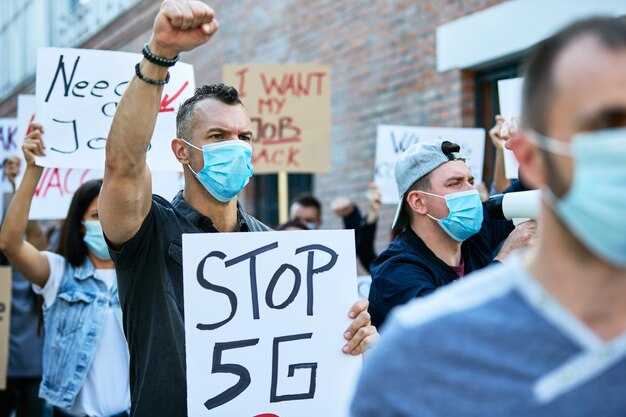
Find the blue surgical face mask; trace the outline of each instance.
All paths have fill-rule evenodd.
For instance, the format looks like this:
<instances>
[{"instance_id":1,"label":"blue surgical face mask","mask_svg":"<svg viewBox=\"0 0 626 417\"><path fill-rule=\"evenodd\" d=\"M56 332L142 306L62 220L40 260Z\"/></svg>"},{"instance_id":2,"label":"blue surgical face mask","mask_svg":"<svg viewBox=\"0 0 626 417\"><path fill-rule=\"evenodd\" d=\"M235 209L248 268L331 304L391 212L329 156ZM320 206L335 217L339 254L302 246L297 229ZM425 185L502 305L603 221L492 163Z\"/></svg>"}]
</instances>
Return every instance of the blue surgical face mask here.
<instances>
[{"instance_id":1,"label":"blue surgical face mask","mask_svg":"<svg viewBox=\"0 0 626 417\"><path fill-rule=\"evenodd\" d=\"M225 203L236 197L248 183L253 172L253 168L251 164L252 152L252 147L246 142L239 140L231 140L204 145L201 149L183 139L182 140L190 146L203 152L204 160L204 166L197 174L188 163L189 169L195 174L197 179L214 198L219 201Z\"/></svg>"},{"instance_id":2,"label":"blue surgical face mask","mask_svg":"<svg viewBox=\"0 0 626 417\"><path fill-rule=\"evenodd\" d=\"M458 242L462 242L480 231L483 220L483 210L482 203L478 190L469 190L462 192L454 193L443 196L422 191L418 192L428 195L445 199L449 212L448 216L444 218L438 219L429 214L426 214L438 223L441 228L454 240Z\"/></svg>"},{"instance_id":3,"label":"blue surgical face mask","mask_svg":"<svg viewBox=\"0 0 626 417\"><path fill-rule=\"evenodd\" d=\"M317 230L318 228L316 223L310 222L303 222L303 224L308 228L306 229L313 230Z\"/></svg>"},{"instance_id":4,"label":"blue surgical face mask","mask_svg":"<svg viewBox=\"0 0 626 417\"><path fill-rule=\"evenodd\" d=\"M620 128L581 133L573 137L571 144L534 133L536 145L551 153L572 157L574 161L573 181L567 193L559 199L549 188L544 189L543 197L547 204L552 207L556 214L581 243L600 258L619 267L626 267L626 128Z\"/></svg>"},{"instance_id":5,"label":"blue surgical face mask","mask_svg":"<svg viewBox=\"0 0 626 417\"><path fill-rule=\"evenodd\" d=\"M102 260L111 260L107 245L105 241L103 231L100 222L96 220L82 221L82 223L85 227L86 231L85 236L82 238L87 246L96 257Z\"/></svg>"}]
</instances>

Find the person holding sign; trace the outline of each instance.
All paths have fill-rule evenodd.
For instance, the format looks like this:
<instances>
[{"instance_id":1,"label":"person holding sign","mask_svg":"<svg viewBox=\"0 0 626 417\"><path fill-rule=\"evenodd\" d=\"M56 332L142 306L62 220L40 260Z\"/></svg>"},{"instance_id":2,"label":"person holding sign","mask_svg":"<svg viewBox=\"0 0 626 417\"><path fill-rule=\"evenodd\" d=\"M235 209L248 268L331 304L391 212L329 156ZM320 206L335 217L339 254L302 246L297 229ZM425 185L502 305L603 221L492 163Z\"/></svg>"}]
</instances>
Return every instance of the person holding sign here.
<instances>
[{"instance_id":1,"label":"person holding sign","mask_svg":"<svg viewBox=\"0 0 626 417\"><path fill-rule=\"evenodd\" d=\"M136 66L136 75L129 84L117 108L106 144L105 174L99 206L100 217L117 272L126 333L131 353L131 415L136 416L186 416L186 386L182 254L182 233L268 231L268 227L246 213L238 203L237 196L247 183L252 173L251 121L234 88L219 84L202 87L180 107L177 117L177 138L172 141L172 152L184 168L185 187L171 203L151 192L150 171L146 162L146 150L155 127L163 86L168 80L168 68L176 63L179 53L191 50L207 42L218 29L218 23L211 8L199 1L165 0L156 18L151 38L143 49L144 59ZM370 322L366 299L356 303L349 313L354 320L344 336L348 339L343 352L355 355L360 353L379 336Z\"/></svg>"},{"instance_id":2,"label":"person holding sign","mask_svg":"<svg viewBox=\"0 0 626 417\"><path fill-rule=\"evenodd\" d=\"M15 269L11 268L11 304L10 308L8 366L6 374L6 389L0 391L0 417L10 417L14 412L16 417L41 417L44 409L44 402L39 398L38 394L42 371L43 332L40 325L40 315L41 303L32 289L30 282L23 277ZM26 228L25 235L26 240L42 251L46 248L46 239L37 222L29 221ZM12 186L10 196L15 192L15 182L20 170L21 161L16 155L5 160L4 169L4 176ZM0 251L0 266L11 266L5 256Z\"/></svg>"},{"instance_id":3,"label":"person holding sign","mask_svg":"<svg viewBox=\"0 0 626 417\"><path fill-rule=\"evenodd\" d=\"M34 291L44 297L44 321L43 372L39 395L55 407L54 416L125 416L130 406L129 383L129 356L122 328L115 273L106 245L98 217L97 204L102 180L91 180L78 188L72 200L59 243L58 254L39 250L23 239L27 224L30 204L44 168L35 165L35 156L43 156L45 147L42 139L43 127L34 122L22 146L27 166L22 180L8 208L0 234L0 247L15 269L33 284Z\"/></svg>"},{"instance_id":4,"label":"person holding sign","mask_svg":"<svg viewBox=\"0 0 626 417\"><path fill-rule=\"evenodd\" d=\"M430 416L434 417L507 416L620 416L625 414L624 376L626 371L626 218L624 214L626 191L626 21L616 18L593 18L575 22L533 48L526 67L521 129L509 145L520 163L520 173L531 186L541 188L542 199L537 249L476 274L472 279L450 286L427 298L397 310L388 321L387 332L366 363L351 411L354 417Z\"/></svg>"},{"instance_id":5,"label":"person holding sign","mask_svg":"<svg viewBox=\"0 0 626 417\"><path fill-rule=\"evenodd\" d=\"M535 226L534 222L525 222L515 230L512 221L494 220L483 206L479 193L474 187L474 181L457 144L442 140L417 143L408 148L397 161L395 168L396 180L401 199L393 224L393 229L407 228L371 265L372 284L369 295L370 307L373 325L380 326L391 309L416 297L422 297L451 282L492 263L494 255L504 240L508 238L494 259L502 260L513 250L527 246ZM522 187L518 181L507 191L519 191Z\"/></svg>"}]
</instances>

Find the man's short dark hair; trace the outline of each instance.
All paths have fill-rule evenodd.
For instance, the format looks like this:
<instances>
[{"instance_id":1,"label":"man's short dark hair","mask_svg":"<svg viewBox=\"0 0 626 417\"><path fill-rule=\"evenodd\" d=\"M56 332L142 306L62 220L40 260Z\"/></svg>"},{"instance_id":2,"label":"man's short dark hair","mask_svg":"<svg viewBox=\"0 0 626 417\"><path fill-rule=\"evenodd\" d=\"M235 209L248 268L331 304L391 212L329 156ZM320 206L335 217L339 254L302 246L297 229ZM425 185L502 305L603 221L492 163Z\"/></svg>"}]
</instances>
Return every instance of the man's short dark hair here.
<instances>
[{"instance_id":1,"label":"man's short dark hair","mask_svg":"<svg viewBox=\"0 0 626 417\"><path fill-rule=\"evenodd\" d=\"M238 92L234 87L226 85L222 83L205 85L196 89L193 96L187 99L179 108L176 119L177 133L177 137L187 139L189 142L193 119L192 116L196 103L208 99L213 99L228 105L243 105L239 98Z\"/></svg>"},{"instance_id":2,"label":"man's short dark hair","mask_svg":"<svg viewBox=\"0 0 626 417\"><path fill-rule=\"evenodd\" d=\"M553 65L561 51L575 40L583 36L591 35L597 39L601 45L610 50L626 49L626 21L617 18L595 17L576 22L568 26L555 35L541 42L531 54L526 64L523 93L522 118L525 126L544 134L547 134L547 114L554 93Z\"/></svg>"},{"instance_id":3,"label":"man's short dark hair","mask_svg":"<svg viewBox=\"0 0 626 417\"><path fill-rule=\"evenodd\" d=\"M319 218L321 219L322 215L322 208L321 204L318 199L311 195L306 194L308 195L301 195L293 202L303 207L312 207L316 208L319 214Z\"/></svg>"}]
</instances>

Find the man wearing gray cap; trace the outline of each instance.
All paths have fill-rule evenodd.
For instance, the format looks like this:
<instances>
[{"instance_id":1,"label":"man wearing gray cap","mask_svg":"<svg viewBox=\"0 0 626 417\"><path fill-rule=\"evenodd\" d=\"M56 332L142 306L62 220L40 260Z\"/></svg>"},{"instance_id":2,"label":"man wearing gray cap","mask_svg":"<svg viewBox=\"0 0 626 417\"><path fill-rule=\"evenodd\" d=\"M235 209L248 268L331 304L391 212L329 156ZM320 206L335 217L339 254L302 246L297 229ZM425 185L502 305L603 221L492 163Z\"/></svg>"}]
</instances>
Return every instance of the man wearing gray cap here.
<instances>
[{"instance_id":1,"label":"man wearing gray cap","mask_svg":"<svg viewBox=\"0 0 626 417\"><path fill-rule=\"evenodd\" d=\"M369 310L374 326L380 326L391 309L412 299L430 294L436 289L490 264L499 246L514 229L513 222L493 219L483 207L478 191L474 187L474 179L461 154L459 145L443 140L436 140L416 144L407 149L397 162L395 167L396 181L401 198L393 224L394 229L407 228L373 263L371 269L373 279L369 295L370 305ZM500 261L513 250L527 245L534 227L533 222L523 226L507 240L495 259ZM517 181L506 191L520 191L522 187Z\"/></svg>"}]
</instances>

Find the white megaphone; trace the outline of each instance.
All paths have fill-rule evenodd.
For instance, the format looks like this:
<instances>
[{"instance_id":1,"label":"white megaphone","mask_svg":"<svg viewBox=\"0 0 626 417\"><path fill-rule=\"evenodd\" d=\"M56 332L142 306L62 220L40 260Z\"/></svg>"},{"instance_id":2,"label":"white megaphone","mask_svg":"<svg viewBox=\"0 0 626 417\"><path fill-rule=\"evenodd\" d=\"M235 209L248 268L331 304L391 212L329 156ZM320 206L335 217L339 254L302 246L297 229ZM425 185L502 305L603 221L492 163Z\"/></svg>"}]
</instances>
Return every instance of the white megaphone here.
<instances>
[{"instance_id":1,"label":"white megaphone","mask_svg":"<svg viewBox=\"0 0 626 417\"><path fill-rule=\"evenodd\" d=\"M513 192L494 195L488 198L485 203L489 212L494 218L512 220L517 224L528 219L537 220L540 214L541 198L541 190L530 190L532 191Z\"/></svg>"}]
</instances>

